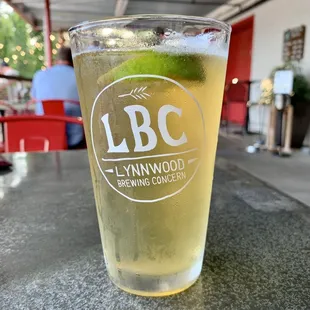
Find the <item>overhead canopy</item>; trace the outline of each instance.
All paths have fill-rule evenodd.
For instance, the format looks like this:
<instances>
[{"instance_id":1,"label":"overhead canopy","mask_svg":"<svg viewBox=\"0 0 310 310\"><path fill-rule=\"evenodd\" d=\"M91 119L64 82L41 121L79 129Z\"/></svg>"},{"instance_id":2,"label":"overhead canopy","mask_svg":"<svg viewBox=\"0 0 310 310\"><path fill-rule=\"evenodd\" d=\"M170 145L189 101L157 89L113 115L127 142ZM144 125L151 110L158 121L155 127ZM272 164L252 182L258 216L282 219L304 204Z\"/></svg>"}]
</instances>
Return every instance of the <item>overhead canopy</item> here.
<instances>
[{"instance_id":1,"label":"overhead canopy","mask_svg":"<svg viewBox=\"0 0 310 310\"><path fill-rule=\"evenodd\" d=\"M226 0L162 0L50 0L51 22L53 31L64 30L83 21L90 20L97 20L112 16L141 14L145 13L150 14L175 14L203 16L230 1ZM31 24L38 29L42 28L45 4L45 0L4 0L10 5ZM233 4L228 5L232 7L237 6Z\"/></svg>"}]
</instances>

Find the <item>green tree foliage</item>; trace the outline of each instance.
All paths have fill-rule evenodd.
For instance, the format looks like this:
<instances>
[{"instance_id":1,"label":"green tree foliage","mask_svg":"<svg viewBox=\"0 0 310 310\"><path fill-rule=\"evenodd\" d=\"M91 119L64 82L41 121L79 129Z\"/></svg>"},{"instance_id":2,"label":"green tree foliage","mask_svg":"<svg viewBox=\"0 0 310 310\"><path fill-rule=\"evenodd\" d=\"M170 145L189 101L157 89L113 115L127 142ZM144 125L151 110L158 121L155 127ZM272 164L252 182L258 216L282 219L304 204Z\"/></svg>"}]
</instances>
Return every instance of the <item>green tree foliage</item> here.
<instances>
[{"instance_id":1,"label":"green tree foliage","mask_svg":"<svg viewBox=\"0 0 310 310\"><path fill-rule=\"evenodd\" d=\"M42 31L34 31L31 26L24 21L16 12L1 12L1 5L0 7L0 58L7 60L8 64L19 72L23 77L32 77L35 72L45 66L44 61L44 39ZM54 50L56 47L57 39L52 42Z\"/></svg>"}]
</instances>

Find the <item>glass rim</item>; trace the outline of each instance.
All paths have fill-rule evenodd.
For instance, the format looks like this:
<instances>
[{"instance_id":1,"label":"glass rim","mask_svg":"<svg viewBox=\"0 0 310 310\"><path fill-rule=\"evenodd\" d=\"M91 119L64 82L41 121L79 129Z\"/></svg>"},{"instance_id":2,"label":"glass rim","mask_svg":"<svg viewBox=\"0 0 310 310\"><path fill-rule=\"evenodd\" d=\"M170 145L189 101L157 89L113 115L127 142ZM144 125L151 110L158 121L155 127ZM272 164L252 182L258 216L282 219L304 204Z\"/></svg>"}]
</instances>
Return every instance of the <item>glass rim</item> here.
<instances>
[{"instance_id":1,"label":"glass rim","mask_svg":"<svg viewBox=\"0 0 310 310\"><path fill-rule=\"evenodd\" d=\"M111 28L115 27L115 24L122 23L125 21L144 20L154 19L160 21L160 20L179 21L185 21L193 23L199 23L202 25L211 26L221 30L225 30L230 35L232 28L230 24L211 18L207 17L193 16L182 15L172 14L138 14L136 15L130 15L118 17L114 17L106 18L99 20L89 21L85 21L78 24L69 28L68 31L70 34L77 30L85 30L101 25L105 25L111 24L110 26Z\"/></svg>"}]
</instances>

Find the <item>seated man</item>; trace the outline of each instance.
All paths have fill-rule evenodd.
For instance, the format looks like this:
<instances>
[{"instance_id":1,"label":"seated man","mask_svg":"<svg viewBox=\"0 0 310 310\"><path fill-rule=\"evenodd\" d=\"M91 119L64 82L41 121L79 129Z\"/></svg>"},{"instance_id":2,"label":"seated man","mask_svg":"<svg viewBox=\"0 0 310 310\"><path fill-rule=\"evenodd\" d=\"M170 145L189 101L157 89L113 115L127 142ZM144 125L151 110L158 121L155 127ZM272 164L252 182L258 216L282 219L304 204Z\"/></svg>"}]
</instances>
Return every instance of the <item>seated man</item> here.
<instances>
[{"instance_id":1,"label":"seated man","mask_svg":"<svg viewBox=\"0 0 310 310\"><path fill-rule=\"evenodd\" d=\"M35 112L39 116L44 114L43 106L40 100L57 99L66 99L79 101L79 98L76 83L71 52L70 48L66 47L63 47L59 49L56 62L54 66L43 71L38 71L34 76L32 84L31 95L33 99L37 100ZM67 124L66 128L67 136L67 142L70 149L80 148L85 146L84 135L82 126L75 124ZM65 113L67 116L80 117L81 113L80 106L77 104L66 102L64 104Z\"/></svg>"}]
</instances>

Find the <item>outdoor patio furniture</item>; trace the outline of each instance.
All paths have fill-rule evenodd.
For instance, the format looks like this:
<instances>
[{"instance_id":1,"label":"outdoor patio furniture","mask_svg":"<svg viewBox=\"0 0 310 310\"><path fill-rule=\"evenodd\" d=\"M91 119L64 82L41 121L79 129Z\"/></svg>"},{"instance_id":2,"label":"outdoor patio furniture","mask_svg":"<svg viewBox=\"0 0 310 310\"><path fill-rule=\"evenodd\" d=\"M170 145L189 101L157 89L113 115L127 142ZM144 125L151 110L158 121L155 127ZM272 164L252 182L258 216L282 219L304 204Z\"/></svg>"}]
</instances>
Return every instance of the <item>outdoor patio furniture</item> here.
<instances>
[{"instance_id":1,"label":"outdoor patio furniture","mask_svg":"<svg viewBox=\"0 0 310 310\"><path fill-rule=\"evenodd\" d=\"M0 123L4 123L4 146L2 151L7 152L46 152L54 150L67 150L66 123L70 123L83 125L82 119L80 118L60 116L45 116L23 115L16 116L0 117Z\"/></svg>"}]
</instances>

